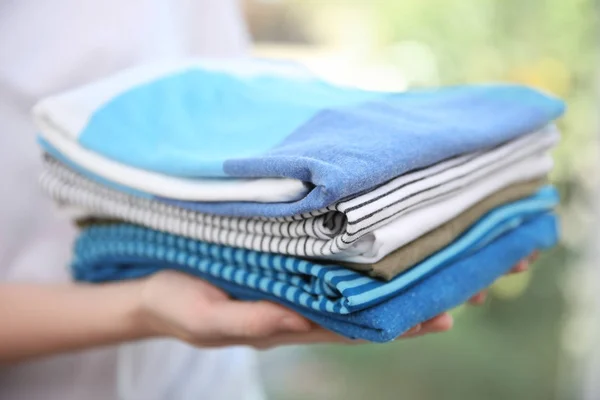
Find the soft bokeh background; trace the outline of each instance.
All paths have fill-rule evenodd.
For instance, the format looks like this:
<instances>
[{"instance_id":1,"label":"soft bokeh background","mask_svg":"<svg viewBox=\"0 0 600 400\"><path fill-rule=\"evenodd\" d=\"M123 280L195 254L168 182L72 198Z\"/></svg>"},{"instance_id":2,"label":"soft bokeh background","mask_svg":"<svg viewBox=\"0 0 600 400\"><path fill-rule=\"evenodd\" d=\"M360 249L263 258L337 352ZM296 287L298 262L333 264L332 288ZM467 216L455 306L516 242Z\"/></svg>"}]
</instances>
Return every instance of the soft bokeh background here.
<instances>
[{"instance_id":1,"label":"soft bokeh background","mask_svg":"<svg viewBox=\"0 0 600 400\"><path fill-rule=\"evenodd\" d=\"M451 333L391 344L350 347L326 346L277 350L264 355L264 373L273 399L490 399L600 399L594 383L585 388L584 376L600 376L591 366L590 357L597 350L600 334L596 324L600 312L596 307L600 282L593 275L595 262L585 255L593 215L591 195L598 169L597 126L598 19L600 4L592 0L377 0L368 1L246 0L245 5L257 56L290 59L302 62L318 74L335 82L377 90L404 90L417 87L488 81L509 81L532 85L566 99L569 113L559 122L565 136L556 154L556 168L552 178L561 191L563 202L560 210L564 230L562 246L544 255L531 272L501 279L493 288L487 304L481 308L461 307L453 311L457 324Z\"/></svg>"}]
</instances>

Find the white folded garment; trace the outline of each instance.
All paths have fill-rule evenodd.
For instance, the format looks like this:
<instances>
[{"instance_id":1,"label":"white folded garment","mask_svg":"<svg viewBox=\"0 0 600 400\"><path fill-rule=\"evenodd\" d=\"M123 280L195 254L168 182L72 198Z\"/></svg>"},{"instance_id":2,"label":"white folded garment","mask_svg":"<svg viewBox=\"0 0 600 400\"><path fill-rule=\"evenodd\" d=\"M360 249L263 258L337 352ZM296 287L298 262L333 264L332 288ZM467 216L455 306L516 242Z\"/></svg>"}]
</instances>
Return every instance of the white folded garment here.
<instances>
[{"instance_id":1,"label":"white folded garment","mask_svg":"<svg viewBox=\"0 0 600 400\"><path fill-rule=\"evenodd\" d=\"M558 141L558 132L537 132L487 151L458 157L399 177L372 191L312 213L280 218L250 218L228 217L204 214L168 205L155 200L140 198L101 186L69 170L56 161L46 161L47 171L43 179L43 185L59 204L79 211L80 216L120 219L152 228L209 242L269 252L311 257L340 258L349 261L368 256L368 262L395 250L405 238L416 237L448 221L466 208L498 190L511 184L545 176L553 164L546 152ZM450 210L431 214L422 226L418 224L402 225L403 235L397 239L395 235L375 233L397 220L401 220L416 212L425 212L430 206L455 198L462 199Z\"/></svg>"},{"instance_id":2,"label":"white folded garment","mask_svg":"<svg viewBox=\"0 0 600 400\"><path fill-rule=\"evenodd\" d=\"M552 169L553 163L552 159L548 154L532 157L517 163L505 169L497 171L458 192L437 198L379 228L363 236L349 248L345 251L328 256L327 259L343 260L349 262L369 264L377 262L397 249L409 243L446 222L456 217L488 196L515 183L524 182L545 176Z\"/></svg>"},{"instance_id":3,"label":"white folded garment","mask_svg":"<svg viewBox=\"0 0 600 400\"><path fill-rule=\"evenodd\" d=\"M122 91L152 80L166 73L174 73L194 67L250 76L275 73L279 75L302 80L311 80L315 77L307 70L296 64L266 60L245 60L191 59L184 62L178 60L140 66L123 71L97 83L92 83L56 96L51 96L43 100L34 107L33 114L41 139L55 151L83 170L107 180L147 194L181 200L215 202L226 202L243 201L267 203L276 202L290 202L303 198L311 188L300 180L283 178L236 179L228 178L189 178L175 177L130 166L110 159L82 147L77 140L77 135L87 123L97 109Z\"/></svg>"},{"instance_id":4,"label":"white folded garment","mask_svg":"<svg viewBox=\"0 0 600 400\"><path fill-rule=\"evenodd\" d=\"M264 203L289 202L303 198L309 192L310 187L300 180L281 178L240 179L226 178L185 178L166 175L129 166L109 159L99 155L80 146L77 142L73 142L61 136L54 136L51 143L52 147L72 164L77 165L81 170L107 180L113 183L155 196L188 201L223 202L243 201Z\"/></svg>"}]
</instances>

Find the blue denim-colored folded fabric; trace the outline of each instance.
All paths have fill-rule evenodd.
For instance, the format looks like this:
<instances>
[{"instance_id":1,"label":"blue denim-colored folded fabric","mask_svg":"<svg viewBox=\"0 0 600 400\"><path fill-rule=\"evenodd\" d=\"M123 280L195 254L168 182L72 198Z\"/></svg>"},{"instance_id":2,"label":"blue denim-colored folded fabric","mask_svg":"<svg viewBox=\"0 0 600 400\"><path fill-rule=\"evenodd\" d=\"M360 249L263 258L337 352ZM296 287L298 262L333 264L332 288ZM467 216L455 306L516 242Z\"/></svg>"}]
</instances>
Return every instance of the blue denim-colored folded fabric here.
<instances>
[{"instance_id":1,"label":"blue denim-colored folded fabric","mask_svg":"<svg viewBox=\"0 0 600 400\"><path fill-rule=\"evenodd\" d=\"M402 292L382 303L355 313L344 315L314 312L273 296L262 296L251 290L225 282L213 282L239 299L250 300L272 300L292 309L324 327L345 337L383 343L393 340L417 324L423 322L464 303L475 294L488 287L497 279L508 272L515 264L537 250L553 247L558 242L558 221L556 216L548 214L534 219L491 243L465 259L460 260L442 269L420 282L408 287Z\"/></svg>"},{"instance_id":2,"label":"blue denim-colored folded fabric","mask_svg":"<svg viewBox=\"0 0 600 400\"><path fill-rule=\"evenodd\" d=\"M49 126L79 146L122 164L167 175L191 178L247 178L284 177L308 182L315 187L301 200L284 203L256 203L246 202L206 203L174 201L177 205L208 213L245 216L284 216L320 209L349 196L363 192L414 169L425 167L454 156L491 147L542 128L561 115L565 109L562 101L525 87L510 85L483 85L452 87L403 93L380 93L333 86L317 79L298 79L275 75L245 75L197 67L160 74L139 84L128 84L117 90L112 80L112 95L95 93L102 87L102 81L91 88L91 99L104 98L97 107L81 112L87 100L85 88L71 98L67 95L53 103L51 99L38 108L39 119L51 121Z\"/></svg>"},{"instance_id":3,"label":"blue denim-colored folded fabric","mask_svg":"<svg viewBox=\"0 0 600 400\"><path fill-rule=\"evenodd\" d=\"M550 247L555 243L557 235L554 217L546 212L556 204L556 192L546 189L531 198L513 203L491 212L451 245L389 282L383 282L341 267L320 265L295 258L204 243L127 224L89 227L82 233L76 244L73 272L77 280L96 282L134 278L150 274L164 268L172 268L196 275L243 299L270 299L291 307L327 328L346 336L376 341L390 340L411 327L406 325L443 308L452 306L454 301L481 289L500 270L504 270L534 249ZM473 269L475 265L487 272L469 272L461 278L459 284L448 281L449 285L429 284L438 280L449 270ZM410 313L398 315L386 305L403 298L416 306ZM415 290L423 290L424 296L409 295ZM386 310L387 315L376 310ZM442 296L434 295L437 290Z\"/></svg>"}]
</instances>

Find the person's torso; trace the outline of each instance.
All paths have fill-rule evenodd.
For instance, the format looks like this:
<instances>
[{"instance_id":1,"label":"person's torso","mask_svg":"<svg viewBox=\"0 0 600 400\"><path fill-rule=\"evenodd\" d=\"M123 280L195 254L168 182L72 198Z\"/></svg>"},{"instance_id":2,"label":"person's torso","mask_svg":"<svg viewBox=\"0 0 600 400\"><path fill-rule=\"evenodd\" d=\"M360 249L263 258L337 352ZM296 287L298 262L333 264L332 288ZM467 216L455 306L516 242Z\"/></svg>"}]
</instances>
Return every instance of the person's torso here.
<instances>
[{"instance_id":1,"label":"person's torso","mask_svg":"<svg viewBox=\"0 0 600 400\"><path fill-rule=\"evenodd\" d=\"M0 3L0 155L0 186L3 194L0 198L0 281L57 282L68 280L68 261L75 232L69 222L56 216L51 203L38 188L39 154L29 110L40 98L78 85L132 65L160 59L187 56L242 56L247 46L247 37L236 2L231 0L134 0L124 1L36 0L10 1ZM150 341L141 343L54 357L10 367L0 367L0 399L88 400L121 398L132 399L238 399L245 392L250 399L261 398L255 377L253 353L246 350L200 351L172 341Z\"/></svg>"}]
</instances>

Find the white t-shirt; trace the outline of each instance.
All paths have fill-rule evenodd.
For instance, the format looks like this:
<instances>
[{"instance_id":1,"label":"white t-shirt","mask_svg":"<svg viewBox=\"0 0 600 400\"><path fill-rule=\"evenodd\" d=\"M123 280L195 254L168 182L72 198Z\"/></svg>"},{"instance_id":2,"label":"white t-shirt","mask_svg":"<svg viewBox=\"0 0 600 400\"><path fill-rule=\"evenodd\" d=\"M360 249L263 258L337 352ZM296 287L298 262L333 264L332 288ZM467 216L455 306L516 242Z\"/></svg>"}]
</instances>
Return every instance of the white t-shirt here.
<instances>
[{"instance_id":1,"label":"white t-shirt","mask_svg":"<svg viewBox=\"0 0 600 400\"><path fill-rule=\"evenodd\" d=\"M190 55L216 57L243 56L248 44L245 29L236 0L8 0L0 2L0 189L0 281L56 282L68 280L68 260L74 233L68 222L56 218L49 200L43 196L37 185L39 170L39 154L29 114L30 108L41 97L78 85L132 65L153 60ZM262 399L262 393L257 381L254 354L249 350L234 348L217 351L197 350L172 340L154 340L133 344L54 357L10 367L0 367L0 400L17 400L198 399Z\"/></svg>"}]
</instances>

